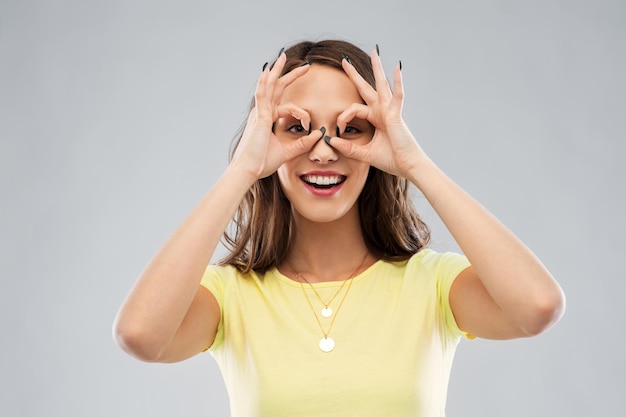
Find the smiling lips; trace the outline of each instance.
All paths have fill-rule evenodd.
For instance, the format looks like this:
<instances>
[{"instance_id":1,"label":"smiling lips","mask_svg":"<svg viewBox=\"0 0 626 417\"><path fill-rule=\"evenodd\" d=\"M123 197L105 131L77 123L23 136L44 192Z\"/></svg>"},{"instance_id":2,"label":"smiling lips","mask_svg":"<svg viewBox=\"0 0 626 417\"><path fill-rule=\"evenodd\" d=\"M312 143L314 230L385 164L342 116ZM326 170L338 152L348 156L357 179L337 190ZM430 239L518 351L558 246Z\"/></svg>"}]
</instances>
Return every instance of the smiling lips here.
<instances>
[{"instance_id":1,"label":"smiling lips","mask_svg":"<svg viewBox=\"0 0 626 417\"><path fill-rule=\"evenodd\" d=\"M305 183L308 189L314 194L320 196L329 196L335 193L345 181L347 177L344 175L333 173L309 173L304 175L300 176L301 180Z\"/></svg>"},{"instance_id":2,"label":"smiling lips","mask_svg":"<svg viewBox=\"0 0 626 417\"><path fill-rule=\"evenodd\" d=\"M325 188L329 188L337 185L345 181L346 177L342 175L303 175L301 177L304 182L315 187Z\"/></svg>"}]
</instances>

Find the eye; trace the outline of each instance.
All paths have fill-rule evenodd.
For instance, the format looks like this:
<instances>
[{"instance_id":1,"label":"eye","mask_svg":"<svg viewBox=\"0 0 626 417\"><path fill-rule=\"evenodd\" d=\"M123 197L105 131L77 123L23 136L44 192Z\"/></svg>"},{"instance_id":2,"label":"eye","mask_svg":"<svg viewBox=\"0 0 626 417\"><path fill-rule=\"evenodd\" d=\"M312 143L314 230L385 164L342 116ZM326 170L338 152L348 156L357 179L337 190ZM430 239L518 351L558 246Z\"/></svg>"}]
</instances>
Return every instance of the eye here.
<instances>
[{"instance_id":1,"label":"eye","mask_svg":"<svg viewBox=\"0 0 626 417\"><path fill-rule=\"evenodd\" d=\"M352 135L357 134L362 132L357 128L353 126L346 126L346 127L344 130L343 135Z\"/></svg>"},{"instance_id":2,"label":"eye","mask_svg":"<svg viewBox=\"0 0 626 417\"><path fill-rule=\"evenodd\" d=\"M349 125L345 127L345 129L340 133L338 128L337 130L337 135L341 137L344 137L357 136L363 133L361 129L357 127L352 125Z\"/></svg>"},{"instance_id":3,"label":"eye","mask_svg":"<svg viewBox=\"0 0 626 417\"><path fill-rule=\"evenodd\" d=\"M305 133L307 132L301 124L295 124L288 127L287 130L288 131L291 133L300 135Z\"/></svg>"},{"instance_id":4,"label":"eye","mask_svg":"<svg viewBox=\"0 0 626 417\"><path fill-rule=\"evenodd\" d=\"M352 121L348 121L343 131L339 132L339 128L337 128L337 135L344 138L352 140L360 140L371 139L374 132L374 128L368 121L364 119L354 118Z\"/></svg>"}]
</instances>

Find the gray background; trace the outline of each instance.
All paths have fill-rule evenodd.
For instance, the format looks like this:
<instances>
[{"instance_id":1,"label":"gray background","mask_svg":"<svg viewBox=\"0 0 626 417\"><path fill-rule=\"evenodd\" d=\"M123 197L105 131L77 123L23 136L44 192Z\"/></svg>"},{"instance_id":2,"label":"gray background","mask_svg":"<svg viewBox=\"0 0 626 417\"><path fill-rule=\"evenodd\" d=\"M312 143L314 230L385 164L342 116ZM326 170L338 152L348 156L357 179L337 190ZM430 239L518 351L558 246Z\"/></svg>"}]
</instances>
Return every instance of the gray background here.
<instances>
[{"instance_id":1,"label":"gray background","mask_svg":"<svg viewBox=\"0 0 626 417\"><path fill-rule=\"evenodd\" d=\"M622 1L380 1L255 2L76 0L1 0L0 5L0 326L2 333L0 364L0 414L4 416L226 416L229 405L217 367L208 353L175 365L143 364L125 355L112 341L110 328L118 306L144 265L225 168L230 140L244 118L260 67L284 45L306 38L344 38L370 50L378 43L388 72L402 58L407 96L404 116L425 149L442 168L512 229L544 260L568 295L568 311L559 325L538 338L504 342L478 341L461 343L450 382L448 416L589 416L622 414L625 366L623 353L624 285L622 261L624 250L624 169L626 98L626 3ZM421 197L415 198L434 230L434 247L442 251L456 246Z\"/></svg>"}]
</instances>

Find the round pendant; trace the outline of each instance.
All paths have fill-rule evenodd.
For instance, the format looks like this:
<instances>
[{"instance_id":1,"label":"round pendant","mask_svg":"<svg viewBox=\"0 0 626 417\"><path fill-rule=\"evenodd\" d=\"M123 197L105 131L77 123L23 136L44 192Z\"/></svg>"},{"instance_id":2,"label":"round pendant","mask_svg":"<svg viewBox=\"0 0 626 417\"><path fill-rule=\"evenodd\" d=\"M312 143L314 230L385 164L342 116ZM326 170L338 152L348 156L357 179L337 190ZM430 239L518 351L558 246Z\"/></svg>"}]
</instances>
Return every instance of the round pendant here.
<instances>
[{"instance_id":1,"label":"round pendant","mask_svg":"<svg viewBox=\"0 0 626 417\"><path fill-rule=\"evenodd\" d=\"M320 349L324 352L330 352L334 349L335 345L335 343L333 339L329 337L325 337L320 340L319 345Z\"/></svg>"},{"instance_id":2,"label":"round pendant","mask_svg":"<svg viewBox=\"0 0 626 417\"><path fill-rule=\"evenodd\" d=\"M326 318L331 317L333 313L333 312L332 308L328 307L324 307L321 311L321 315Z\"/></svg>"}]
</instances>

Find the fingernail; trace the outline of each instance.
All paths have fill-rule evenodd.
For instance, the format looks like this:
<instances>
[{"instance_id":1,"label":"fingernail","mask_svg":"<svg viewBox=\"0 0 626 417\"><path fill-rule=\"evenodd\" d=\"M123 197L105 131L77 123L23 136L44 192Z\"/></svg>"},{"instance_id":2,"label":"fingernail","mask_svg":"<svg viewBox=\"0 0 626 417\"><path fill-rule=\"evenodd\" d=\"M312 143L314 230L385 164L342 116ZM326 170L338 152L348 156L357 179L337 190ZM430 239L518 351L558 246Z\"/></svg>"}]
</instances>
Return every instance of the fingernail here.
<instances>
[{"instance_id":1,"label":"fingernail","mask_svg":"<svg viewBox=\"0 0 626 417\"><path fill-rule=\"evenodd\" d=\"M336 136L339 137L340 137L340 130L338 126L336 128Z\"/></svg>"},{"instance_id":2,"label":"fingernail","mask_svg":"<svg viewBox=\"0 0 626 417\"><path fill-rule=\"evenodd\" d=\"M399 69L402 70L402 63L400 59L399 62Z\"/></svg>"},{"instance_id":3,"label":"fingernail","mask_svg":"<svg viewBox=\"0 0 626 417\"><path fill-rule=\"evenodd\" d=\"M285 48L283 46L279 52L277 56L277 58L280 57L283 52L284 52Z\"/></svg>"},{"instance_id":4,"label":"fingernail","mask_svg":"<svg viewBox=\"0 0 626 417\"><path fill-rule=\"evenodd\" d=\"M262 70L262 72L265 71L265 70L267 67L269 63L267 62L263 65Z\"/></svg>"},{"instance_id":5,"label":"fingernail","mask_svg":"<svg viewBox=\"0 0 626 417\"><path fill-rule=\"evenodd\" d=\"M312 63L311 61L307 61L305 62L300 66L303 67L307 65L311 65Z\"/></svg>"},{"instance_id":6,"label":"fingernail","mask_svg":"<svg viewBox=\"0 0 626 417\"><path fill-rule=\"evenodd\" d=\"M329 146L331 146L330 142L331 138L330 136L325 136L324 139L325 143Z\"/></svg>"},{"instance_id":7,"label":"fingernail","mask_svg":"<svg viewBox=\"0 0 626 417\"><path fill-rule=\"evenodd\" d=\"M320 130L322 134L322 136L324 136L326 132L326 128L325 127L321 127Z\"/></svg>"},{"instance_id":8,"label":"fingernail","mask_svg":"<svg viewBox=\"0 0 626 417\"><path fill-rule=\"evenodd\" d=\"M378 56L380 56L380 53L379 46L380 45L376 44L376 51Z\"/></svg>"},{"instance_id":9,"label":"fingernail","mask_svg":"<svg viewBox=\"0 0 626 417\"><path fill-rule=\"evenodd\" d=\"M349 56L348 56L344 54L342 54L343 59L345 59L350 65L351 63Z\"/></svg>"}]
</instances>

